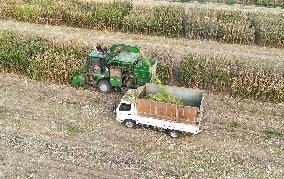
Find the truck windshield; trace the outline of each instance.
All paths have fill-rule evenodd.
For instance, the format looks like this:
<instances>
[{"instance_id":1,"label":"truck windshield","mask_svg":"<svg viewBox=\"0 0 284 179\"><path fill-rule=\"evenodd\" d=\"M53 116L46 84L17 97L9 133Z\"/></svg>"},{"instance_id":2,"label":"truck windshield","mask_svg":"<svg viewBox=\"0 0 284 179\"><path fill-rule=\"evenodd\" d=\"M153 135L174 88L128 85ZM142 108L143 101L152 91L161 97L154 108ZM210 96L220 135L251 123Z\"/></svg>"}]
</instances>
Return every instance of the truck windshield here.
<instances>
[{"instance_id":1,"label":"truck windshield","mask_svg":"<svg viewBox=\"0 0 284 179\"><path fill-rule=\"evenodd\" d=\"M119 106L119 111L130 111L131 109L131 104L121 103L120 108Z\"/></svg>"}]
</instances>

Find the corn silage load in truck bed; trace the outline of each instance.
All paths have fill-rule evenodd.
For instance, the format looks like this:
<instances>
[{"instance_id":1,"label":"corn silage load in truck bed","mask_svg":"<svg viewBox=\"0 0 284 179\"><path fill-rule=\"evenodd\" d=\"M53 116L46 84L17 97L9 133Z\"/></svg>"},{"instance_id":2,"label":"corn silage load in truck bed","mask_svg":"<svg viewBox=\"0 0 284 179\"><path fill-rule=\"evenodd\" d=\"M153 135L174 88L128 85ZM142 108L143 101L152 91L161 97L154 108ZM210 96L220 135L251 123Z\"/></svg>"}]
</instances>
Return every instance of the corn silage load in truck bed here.
<instances>
[{"instance_id":1,"label":"corn silage load in truck bed","mask_svg":"<svg viewBox=\"0 0 284 179\"><path fill-rule=\"evenodd\" d=\"M183 105L183 102L181 98L171 95L168 93L163 85L159 85L160 90L159 92L154 94L151 93L147 94L146 91L147 86L138 87L137 89L132 89L128 90L124 96L123 95L123 99L131 103L138 103L138 100L141 99L145 99L153 101L162 102L166 103L173 104Z\"/></svg>"}]
</instances>

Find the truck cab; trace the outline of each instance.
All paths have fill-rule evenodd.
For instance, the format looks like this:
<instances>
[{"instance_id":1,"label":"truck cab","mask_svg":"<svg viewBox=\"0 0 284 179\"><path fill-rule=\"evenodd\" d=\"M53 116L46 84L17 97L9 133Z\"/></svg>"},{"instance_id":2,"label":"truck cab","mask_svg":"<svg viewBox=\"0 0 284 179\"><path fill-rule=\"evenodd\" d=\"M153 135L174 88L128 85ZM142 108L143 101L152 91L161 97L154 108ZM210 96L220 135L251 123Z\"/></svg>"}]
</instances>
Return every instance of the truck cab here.
<instances>
[{"instance_id":1,"label":"truck cab","mask_svg":"<svg viewBox=\"0 0 284 179\"><path fill-rule=\"evenodd\" d=\"M130 103L127 101L122 100L119 104L116 109L116 120L119 122L123 123L129 128L133 128L136 124L135 119L137 114L136 111L136 105L134 103Z\"/></svg>"}]
</instances>

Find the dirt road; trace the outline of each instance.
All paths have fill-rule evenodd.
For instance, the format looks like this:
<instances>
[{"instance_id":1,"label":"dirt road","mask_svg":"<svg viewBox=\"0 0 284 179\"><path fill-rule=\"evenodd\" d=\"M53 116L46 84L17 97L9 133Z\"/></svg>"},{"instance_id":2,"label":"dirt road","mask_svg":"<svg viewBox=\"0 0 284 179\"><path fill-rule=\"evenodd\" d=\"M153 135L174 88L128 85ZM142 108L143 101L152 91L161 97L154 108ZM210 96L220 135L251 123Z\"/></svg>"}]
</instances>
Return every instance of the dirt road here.
<instances>
[{"instance_id":1,"label":"dirt road","mask_svg":"<svg viewBox=\"0 0 284 179\"><path fill-rule=\"evenodd\" d=\"M162 178L171 177L175 178L200 177L265 178L281 178L284 174L284 104L278 104L266 103L249 100L232 99L228 97L210 94L206 94L205 113L203 127L203 132L195 136L185 135L179 139L172 139L163 133L147 128L128 129L116 121L112 112L112 106L114 101L119 99L119 93L104 95L90 89L77 89L66 86L37 82L20 76L9 74L0 74L0 178L136 178Z\"/></svg>"}]
</instances>

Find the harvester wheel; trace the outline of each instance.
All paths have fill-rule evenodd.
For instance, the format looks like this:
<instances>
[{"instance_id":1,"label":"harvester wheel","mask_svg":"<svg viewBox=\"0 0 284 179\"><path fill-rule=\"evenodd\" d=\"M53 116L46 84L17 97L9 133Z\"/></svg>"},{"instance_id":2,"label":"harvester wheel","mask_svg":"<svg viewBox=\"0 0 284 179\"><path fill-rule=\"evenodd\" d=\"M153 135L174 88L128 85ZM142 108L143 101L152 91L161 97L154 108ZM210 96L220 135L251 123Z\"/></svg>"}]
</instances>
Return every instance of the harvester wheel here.
<instances>
[{"instance_id":1,"label":"harvester wheel","mask_svg":"<svg viewBox=\"0 0 284 179\"><path fill-rule=\"evenodd\" d=\"M179 138L181 136L181 132L176 130L170 130L169 132L169 136L173 138Z\"/></svg>"},{"instance_id":2,"label":"harvester wheel","mask_svg":"<svg viewBox=\"0 0 284 179\"><path fill-rule=\"evenodd\" d=\"M134 128L136 124L133 120L129 119L128 119L124 121L125 126L128 128Z\"/></svg>"},{"instance_id":3,"label":"harvester wheel","mask_svg":"<svg viewBox=\"0 0 284 179\"><path fill-rule=\"evenodd\" d=\"M100 80L98 83L98 87L101 92L106 93L111 92L112 88L112 87L109 81L107 80Z\"/></svg>"}]
</instances>

